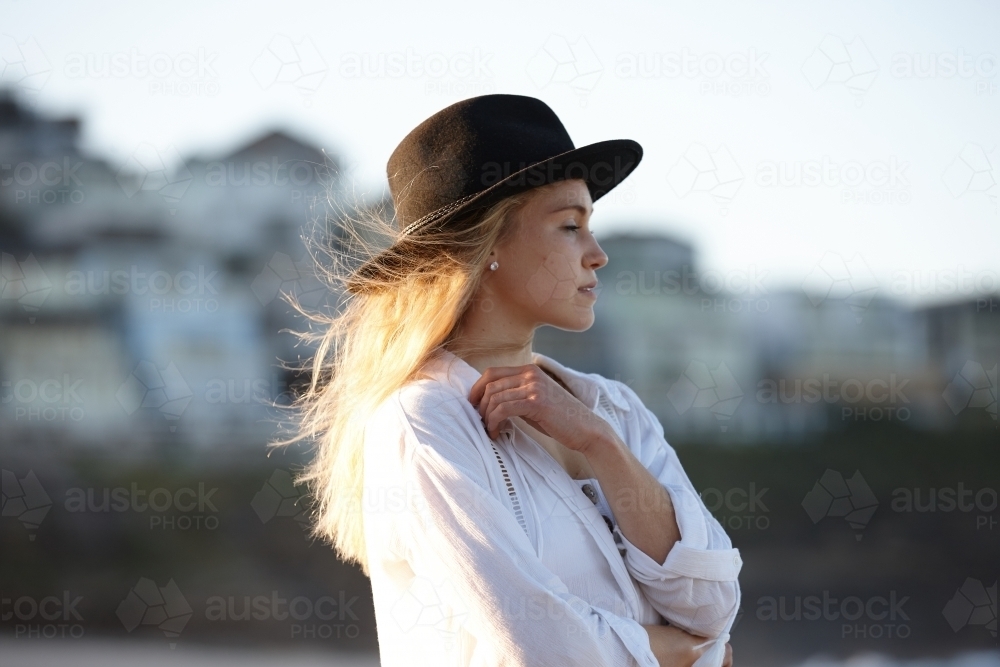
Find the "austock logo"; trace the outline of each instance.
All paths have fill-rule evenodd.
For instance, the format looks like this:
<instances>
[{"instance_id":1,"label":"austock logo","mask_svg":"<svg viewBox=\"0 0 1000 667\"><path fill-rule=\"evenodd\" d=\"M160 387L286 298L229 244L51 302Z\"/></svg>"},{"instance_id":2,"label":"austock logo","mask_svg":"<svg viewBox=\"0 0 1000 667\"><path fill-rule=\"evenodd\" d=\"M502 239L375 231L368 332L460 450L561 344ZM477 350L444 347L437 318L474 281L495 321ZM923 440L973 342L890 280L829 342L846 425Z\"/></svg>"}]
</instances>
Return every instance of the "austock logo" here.
<instances>
[{"instance_id":1,"label":"austock logo","mask_svg":"<svg viewBox=\"0 0 1000 667\"><path fill-rule=\"evenodd\" d=\"M954 199L968 195L976 196L983 194L996 206L1000 192L1000 149L996 146L988 149L974 143L967 143L962 150L948 166L941 178Z\"/></svg>"},{"instance_id":2,"label":"austock logo","mask_svg":"<svg viewBox=\"0 0 1000 667\"><path fill-rule=\"evenodd\" d=\"M744 174L729 150L725 145L721 145L714 151L699 143L692 143L667 174L667 182L679 198L683 198L694 192L707 193L720 207L720 213L724 215L728 213L728 207L732 202L744 180Z\"/></svg>"},{"instance_id":3,"label":"austock logo","mask_svg":"<svg viewBox=\"0 0 1000 667\"><path fill-rule=\"evenodd\" d=\"M266 90L277 84L291 85L304 96L311 96L315 94L324 80L328 71L328 66L315 44L308 36L296 41L286 35L276 34L252 63L250 69L251 75L262 89ZM311 105L311 100L306 99L306 106Z\"/></svg>"},{"instance_id":4,"label":"austock logo","mask_svg":"<svg viewBox=\"0 0 1000 667\"><path fill-rule=\"evenodd\" d=\"M767 530L771 522L766 514L770 511L762 499L770 488L757 489L755 482L750 482L747 488L734 487L725 491L715 488L706 488L699 494L706 507L725 528L732 530Z\"/></svg>"},{"instance_id":5,"label":"austock logo","mask_svg":"<svg viewBox=\"0 0 1000 667\"><path fill-rule=\"evenodd\" d=\"M843 517L856 532L855 539L859 541L863 538L861 532L868 524L879 504L871 489L859 471L846 480L840 472L828 468L804 498L801 504L814 524L827 517Z\"/></svg>"},{"instance_id":6,"label":"austock logo","mask_svg":"<svg viewBox=\"0 0 1000 667\"><path fill-rule=\"evenodd\" d=\"M983 626L993 638L997 638L997 598L998 588L996 580L988 589L980 580L969 577L963 584L945 606L942 613L953 631L957 633L967 626Z\"/></svg>"},{"instance_id":7,"label":"austock logo","mask_svg":"<svg viewBox=\"0 0 1000 667\"><path fill-rule=\"evenodd\" d=\"M828 85L844 85L857 99L856 104L860 107L863 103L861 97L871 86L879 70L877 63L862 39L858 36L848 43L836 36L827 34L803 64L802 71L810 85L816 90Z\"/></svg>"},{"instance_id":8,"label":"austock logo","mask_svg":"<svg viewBox=\"0 0 1000 667\"><path fill-rule=\"evenodd\" d=\"M615 275L614 292L624 296L669 296L682 294L699 298L701 311L721 312L738 312L745 311L768 312L770 305L767 296L769 292L765 282L769 272L752 265L745 269L735 269L723 272L712 270L699 271L684 263L680 269L620 271Z\"/></svg>"},{"instance_id":9,"label":"austock logo","mask_svg":"<svg viewBox=\"0 0 1000 667\"><path fill-rule=\"evenodd\" d=\"M421 626L429 626L436 629L439 634L444 637L448 648L454 648L458 638L459 630L467 621L469 613L449 580L436 583L423 576L415 576L401 597L392 606L390 614L404 633L408 633Z\"/></svg>"},{"instance_id":10,"label":"austock logo","mask_svg":"<svg viewBox=\"0 0 1000 667\"><path fill-rule=\"evenodd\" d=\"M124 194L130 199L140 191L154 191L162 197L172 215L176 213L176 207L193 180L193 176L173 146L167 146L161 149L148 142L142 142L119 170L116 178Z\"/></svg>"},{"instance_id":11,"label":"austock logo","mask_svg":"<svg viewBox=\"0 0 1000 667\"><path fill-rule=\"evenodd\" d=\"M135 481L129 487L93 488L72 487L66 491L64 506L68 513L81 513L134 512L140 514L150 513L149 529L170 530L218 529L218 510L212 499L218 488L206 489L205 482L199 482L196 489L191 487L181 487L174 489L159 487L151 489L140 488Z\"/></svg>"},{"instance_id":12,"label":"austock logo","mask_svg":"<svg viewBox=\"0 0 1000 667\"><path fill-rule=\"evenodd\" d=\"M126 630L130 633L140 626L155 626L162 631L172 649L176 647L176 641L193 614L193 610L172 578L165 586L159 587L152 579L141 577L117 608L116 614Z\"/></svg>"},{"instance_id":13,"label":"austock logo","mask_svg":"<svg viewBox=\"0 0 1000 667\"><path fill-rule=\"evenodd\" d=\"M843 162L833 161L828 155L818 159L799 161L764 161L757 164L754 180L758 187L787 187L791 188L814 187L839 188L841 203L866 204L908 204L912 198L910 182L906 174L910 163L901 161L894 155L885 160L873 160L865 162L854 160Z\"/></svg>"},{"instance_id":14,"label":"austock logo","mask_svg":"<svg viewBox=\"0 0 1000 667\"><path fill-rule=\"evenodd\" d=\"M219 91L219 76L213 65L218 53L208 51L202 47L196 50L169 54L164 52L148 54L133 46L128 51L108 52L76 52L68 54L64 63L63 74L70 79L116 79L129 78L149 80L149 94L156 95L189 97L196 95L215 96Z\"/></svg>"},{"instance_id":15,"label":"austock logo","mask_svg":"<svg viewBox=\"0 0 1000 667\"><path fill-rule=\"evenodd\" d=\"M291 293L303 306L312 307L319 305L327 291L325 286L316 275L314 266L307 252L298 261L283 252L275 252L262 270L252 281L251 288L261 305L267 305L281 293Z\"/></svg>"},{"instance_id":16,"label":"austock logo","mask_svg":"<svg viewBox=\"0 0 1000 667\"><path fill-rule=\"evenodd\" d=\"M728 423L742 399L744 394L728 367L722 362L713 370L709 369L708 365L700 361L692 361L684 373L668 390L667 397L680 415L692 408L706 408L715 416L722 432L727 432Z\"/></svg>"},{"instance_id":17,"label":"austock logo","mask_svg":"<svg viewBox=\"0 0 1000 667\"><path fill-rule=\"evenodd\" d=\"M296 488L292 475L286 470L276 469L251 501L251 506L260 519L262 523L266 524L276 517L291 517L304 531L308 531L309 523L308 509L306 505L306 494Z\"/></svg>"},{"instance_id":18,"label":"austock logo","mask_svg":"<svg viewBox=\"0 0 1000 667\"><path fill-rule=\"evenodd\" d=\"M890 74L895 78L952 78L956 76L967 79L977 76L986 79L994 77L998 71L998 56L988 52L975 55L967 55L964 49L960 48L956 52L934 53L915 53L899 52L892 55L890 69Z\"/></svg>"},{"instance_id":19,"label":"austock logo","mask_svg":"<svg viewBox=\"0 0 1000 667\"><path fill-rule=\"evenodd\" d=\"M356 639L360 634L359 618L352 607L360 598L355 595L348 599L345 591L341 590L336 598L328 595L312 598L304 596L283 597L275 590L268 595L244 596L229 596L213 595L206 600L205 613L206 620L214 622L242 621L277 622L291 621L289 629L291 639Z\"/></svg>"},{"instance_id":20,"label":"austock logo","mask_svg":"<svg viewBox=\"0 0 1000 667\"><path fill-rule=\"evenodd\" d=\"M555 301L567 302L576 295L578 291L573 267L566 255L559 252L552 252L546 257L545 261L532 275L527 281L526 286L527 290L538 306ZM594 295L599 295L603 285L598 284L593 291Z\"/></svg>"},{"instance_id":21,"label":"austock logo","mask_svg":"<svg viewBox=\"0 0 1000 667\"><path fill-rule=\"evenodd\" d=\"M981 363L968 360L961 370L947 386L943 394L944 401L956 416L967 408L984 408L994 421L997 421L998 393L998 364L994 364L992 369L986 370Z\"/></svg>"},{"instance_id":22,"label":"austock logo","mask_svg":"<svg viewBox=\"0 0 1000 667\"><path fill-rule=\"evenodd\" d=\"M78 595L74 596L69 590L63 590L61 596L49 595L39 598L34 596L24 595L14 598L3 597L0 601L0 618L5 624L13 621L14 639L43 639L66 638L79 639L85 634L84 619L77 607L83 601L83 596Z\"/></svg>"},{"instance_id":23,"label":"austock logo","mask_svg":"<svg viewBox=\"0 0 1000 667\"><path fill-rule=\"evenodd\" d=\"M728 95L733 96L766 95L770 93L769 75L764 65L770 53L759 53L756 48L726 53L710 52L694 53L686 46L679 51L646 53L640 52L628 52L619 54L615 61L614 73L619 78L665 79L669 80L686 79L699 81L699 92L703 94Z\"/></svg>"},{"instance_id":24,"label":"austock logo","mask_svg":"<svg viewBox=\"0 0 1000 667\"><path fill-rule=\"evenodd\" d=\"M0 83L14 85L30 93L37 93L43 88L51 74L52 67L36 40L32 37L19 42L12 36L0 33Z\"/></svg>"},{"instance_id":25,"label":"austock logo","mask_svg":"<svg viewBox=\"0 0 1000 667\"><path fill-rule=\"evenodd\" d=\"M29 470L24 478L18 479L16 474L9 470L2 470L2 516L15 518L20 521L28 532L29 541L35 541L35 533L44 519L52 505L52 501L45 491L33 470Z\"/></svg>"},{"instance_id":26,"label":"austock logo","mask_svg":"<svg viewBox=\"0 0 1000 667\"><path fill-rule=\"evenodd\" d=\"M82 162L67 155L60 160L56 157L42 161L27 160L10 164L0 164L0 187L9 188L7 199L13 194L12 203L16 205L52 205L81 204L87 197L82 189L83 183L76 172L83 166Z\"/></svg>"},{"instance_id":27,"label":"austock logo","mask_svg":"<svg viewBox=\"0 0 1000 667\"><path fill-rule=\"evenodd\" d=\"M133 295L144 298L150 310L167 313L214 312L219 309L218 292L213 282L218 274L217 269L208 272L205 265L199 265L197 271L186 269L172 273L161 270L148 271L143 267L133 264L127 268L111 269L100 271L72 270L65 275L64 288L66 295L72 296L87 295Z\"/></svg>"},{"instance_id":28,"label":"austock logo","mask_svg":"<svg viewBox=\"0 0 1000 667\"><path fill-rule=\"evenodd\" d=\"M29 323L33 324L35 320L35 315L48 297L53 286L33 254L29 253L23 261L18 261L11 253L0 253L0 300L15 300L29 315Z\"/></svg>"},{"instance_id":29,"label":"austock logo","mask_svg":"<svg viewBox=\"0 0 1000 667\"><path fill-rule=\"evenodd\" d=\"M61 378L6 380L0 381L3 392L0 396L0 404L8 405L12 408L15 421L22 420L40 422L74 421L79 422L85 418L85 410L81 406L84 402L79 390L84 380L71 378L67 372Z\"/></svg>"},{"instance_id":30,"label":"austock logo","mask_svg":"<svg viewBox=\"0 0 1000 667\"><path fill-rule=\"evenodd\" d=\"M814 307L829 299L838 299L846 303L855 316L856 321L860 324L865 312L878 291L878 282L868 264L860 254L856 254L848 261L835 252L826 252L820 260L803 281L802 288Z\"/></svg>"},{"instance_id":31,"label":"austock logo","mask_svg":"<svg viewBox=\"0 0 1000 667\"><path fill-rule=\"evenodd\" d=\"M410 46L403 50L380 52L356 52L344 53L340 58L338 72L341 77L349 79L369 78L382 79L399 79L404 78L425 80L425 93L430 94L452 94L465 96L495 92L494 77L490 62L495 55L478 47L468 51L439 52L419 52Z\"/></svg>"},{"instance_id":32,"label":"austock logo","mask_svg":"<svg viewBox=\"0 0 1000 667\"><path fill-rule=\"evenodd\" d=\"M760 621L824 621L829 623L840 622L840 639L906 639L911 635L910 618L903 606L910 600L909 596L899 597L897 591L891 590L888 596L877 595L868 597L850 596L842 598L833 597L829 590L823 590L820 595L794 596L765 596L758 599L756 615Z\"/></svg>"},{"instance_id":33,"label":"austock logo","mask_svg":"<svg viewBox=\"0 0 1000 667\"><path fill-rule=\"evenodd\" d=\"M537 88L541 89L553 84L569 86L573 91L581 95L581 106L586 104L585 95L591 93L596 88L604 69L600 60L586 38L582 36L572 43L564 36L552 34L527 64L527 73Z\"/></svg>"},{"instance_id":34,"label":"austock logo","mask_svg":"<svg viewBox=\"0 0 1000 667\"><path fill-rule=\"evenodd\" d=\"M957 487L907 488L897 488L892 491L891 510L898 513L930 513L943 512L948 513L957 511L967 514L974 513L976 530L992 530L997 524L997 517L992 516L998 505L998 495L996 489L988 487L976 489L966 488L963 482L958 482Z\"/></svg>"},{"instance_id":35,"label":"austock logo","mask_svg":"<svg viewBox=\"0 0 1000 667\"><path fill-rule=\"evenodd\" d=\"M911 379L901 379L891 372L887 379L866 377L863 381L856 378L836 379L824 373L822 377L802 378L766 378L758 382L756 396L759 403L766 404L816 404L822 402L830 405L841 404L841 420L876 421L888 420L907 421L912 413L906 405L910 402L904 391Z\"/></svg>"},{"instance_id":36,"label":"austock logo","mask_svg":"<svg viewBox=\"0 0 1000 667\"><path fill-rule=\"evenodd\" d=\"M130 416L139 408L157 408L167 420L174 421L179 419L194 395L173 361L162 369L158 369L152 361L142 360L120 386L116 394L117 401ZM176 425L170 425L170 430L175 431Z\"/></svg>"}]
</instances>

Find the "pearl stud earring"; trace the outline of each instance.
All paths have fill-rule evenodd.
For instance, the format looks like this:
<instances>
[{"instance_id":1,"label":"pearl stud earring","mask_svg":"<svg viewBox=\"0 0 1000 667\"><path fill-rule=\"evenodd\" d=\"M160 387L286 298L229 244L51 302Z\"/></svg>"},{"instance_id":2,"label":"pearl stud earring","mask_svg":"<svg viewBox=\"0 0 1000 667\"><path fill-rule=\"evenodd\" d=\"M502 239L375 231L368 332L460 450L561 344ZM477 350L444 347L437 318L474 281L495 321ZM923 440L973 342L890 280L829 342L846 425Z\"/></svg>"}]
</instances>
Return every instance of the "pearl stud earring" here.
<instances>
[{"instance_id":1,"label":"pearl stud earring","mask_svg":"<svg viewBox=\"0 0 1000 667\"><path fill-rule=\"evenodd\" d=\"M489 267L491 271L495 271L498 269L499 265L497 261L495 261L491 263Z\"/></svg>"}]
</instances>

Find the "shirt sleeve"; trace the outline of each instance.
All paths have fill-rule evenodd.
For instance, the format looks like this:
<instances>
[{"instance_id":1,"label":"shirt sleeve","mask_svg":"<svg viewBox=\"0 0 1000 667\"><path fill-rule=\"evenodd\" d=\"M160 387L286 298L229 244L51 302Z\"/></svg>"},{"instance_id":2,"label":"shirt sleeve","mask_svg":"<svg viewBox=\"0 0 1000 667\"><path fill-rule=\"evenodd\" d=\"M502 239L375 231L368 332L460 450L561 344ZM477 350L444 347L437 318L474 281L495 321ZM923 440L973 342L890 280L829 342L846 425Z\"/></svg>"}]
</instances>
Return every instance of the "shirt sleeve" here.
<instances>
[{"instance_id":1,"label":"shirt sleeve","mask_svg":"<svg viewBox=\"0 0 1000 667\"><path fill-rule=\"evenodd\" d=\"M726 641L740 604L739 573L742 567L741 557L723 528L707 508L692 484L672 447L666 442L662 425L631 388L621 382L613 381L631 405L627 425L626 441L630 449L642 464L666 489L671 499L681 537L673 546L662 563L658 563L628 540L617 525L614 530L621 538L626 549L625 564L654 608L672 624L694 634Z\"/></svg>"},{"instance_id":2,"label":"shirt sleeve","mask_svg":"<svg viewBox=\"0 0 1000 667\"><path fill-rule=\"evenodd\" d=\"M453 609L464 610L463 628L476 638L476 665L659 666L650 646L648 633L638 622L590 604L569 592L564 583L541 562L513 514L490 492L490 482L473 438L480 438L470 415L454 401L439 403L430 415L424 409L406 415L402 422L414 446L403 467L409 511L411 568L437 584L439 597Z\"/></svg>"}]
</instances>

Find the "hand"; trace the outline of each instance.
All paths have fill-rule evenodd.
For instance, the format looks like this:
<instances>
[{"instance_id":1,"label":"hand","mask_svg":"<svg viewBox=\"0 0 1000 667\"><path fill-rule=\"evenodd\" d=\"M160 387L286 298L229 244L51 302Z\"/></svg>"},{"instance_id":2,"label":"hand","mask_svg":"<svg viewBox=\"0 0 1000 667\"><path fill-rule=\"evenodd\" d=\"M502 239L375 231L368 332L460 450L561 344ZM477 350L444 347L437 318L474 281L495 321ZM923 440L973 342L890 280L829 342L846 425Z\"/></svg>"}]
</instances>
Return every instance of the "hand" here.
<instances>
[{"instance_id":1,"label":"hand","mask_svg":"<svg viewBox=\"0 0 1000 667\"><path fill-rule=\"evenodd\" d=\"M524 366L487 368L471 389L469 399L478 410L491 440L498 437L500 422L512 417L520 417L535 429L570 449L583 452L600 434L604 434L610 426L535 364L529 364Z\"/></svg>"},{"instance_id":2,"label":"hand","mask_svg":"<svg viewBox=\"0 0 1000 667\"><path fill-rule=\"evenodd\" d=\"M707 638L693 635L675 626L665 625L643 625L649 635L651 648L661 667L691 667L703 654L706 648L695 648L700 644L706 643ZM733 667L732 649L728 642L725 646L725 655L722 667Z\"/></svg>"}]
</instances>

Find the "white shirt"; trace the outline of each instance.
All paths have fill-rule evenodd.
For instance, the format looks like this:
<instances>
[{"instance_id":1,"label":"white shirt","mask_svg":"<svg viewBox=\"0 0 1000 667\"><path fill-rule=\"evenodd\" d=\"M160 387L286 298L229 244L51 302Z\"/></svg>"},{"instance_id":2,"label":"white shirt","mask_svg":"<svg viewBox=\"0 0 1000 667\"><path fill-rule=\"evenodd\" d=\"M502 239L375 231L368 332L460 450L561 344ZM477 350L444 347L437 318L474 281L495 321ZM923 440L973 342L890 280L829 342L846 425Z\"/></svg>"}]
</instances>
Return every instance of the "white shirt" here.
<instances>
[{"instance_id":1,"label":"white shirt","mask_svg":"<svg viewBox=\"0 0 1000 667\"><path fill-rule=\"evenodd\" d=\"M582 665L658 667L643 624L659 624L664 619L686 631L716 640L697 663L698 667L719 667L741 597L737 578L743 562L720 524L705 507L664 436L662 425L626 384L567 368L537 352L532 361L555 372L582 402L611 424L641 464L666 488L672 500L681 537L659 564L623 536L596 479L574 480L550 454L510 420L503 421L498 439L492 442L467 394L481 374L458 356L445 350L425 365L421 377L394 392L367 421L364 450L364 527L382 667L426 665ZM581 488L588 481L599 496L596 505ZM613 533L602 513L611 516Z\"/></svg>"}]
</instances>

